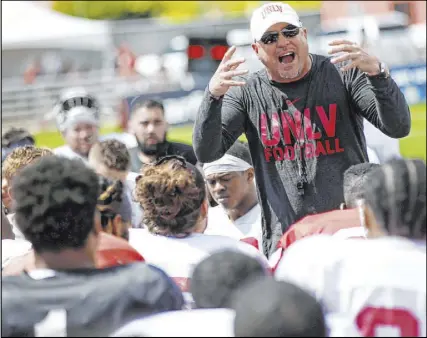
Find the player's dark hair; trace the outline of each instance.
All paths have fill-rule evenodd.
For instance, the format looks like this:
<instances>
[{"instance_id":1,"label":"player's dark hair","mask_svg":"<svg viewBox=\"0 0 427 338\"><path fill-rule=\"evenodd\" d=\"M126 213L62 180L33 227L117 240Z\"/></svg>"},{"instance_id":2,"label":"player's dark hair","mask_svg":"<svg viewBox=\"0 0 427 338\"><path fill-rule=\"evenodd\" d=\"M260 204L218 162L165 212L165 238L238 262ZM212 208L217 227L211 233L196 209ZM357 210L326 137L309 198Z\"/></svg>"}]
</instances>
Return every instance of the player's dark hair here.
<instances>
[{"instance_id":1,"label":"player's dark hair","mask_svg":"<svg viewBox=\"0 0 427 338\"><path fill-rule=\"evenodd\" d=\"M202 204L206 198L206 189L204 180L202 175L198 169L183 158L178 156L166 156L153 165L147 165L143 167L141 174L137 179L134 195L135 200L139 202L144 211L144 217L143 221L150 232L167 235L179 235L191 233L197 222L200 216L200 209Z\"/></svg>"},{"instance_id":2,"label":"player's dark hair","mask_svg":"<svg viewBox=\"0 0 427 338\"><path fill-rule=\"evenodd\" d=\"M347 208L353 208L357 207L357 200L363 199L363 186L367 179L368 174L381 165L373 163L359 163L361 164L352 165L344 172L343 179L344 200Z\"/></svg>"},{"instance_id":3,"label":"player's dark hair","mask_svg":"<svg viewBox=\"0 0 427 338\"><path fill-rule=\"evenodd\" d=\"M248 144L241 141L237 140L229 149L226 153L226 154L234 156L246 162L251 165L252 165L252 161L251 156L249 149Z\"/></svg>"},{"instance_id":4,"label":"player's dark hair","mask_svg":"<svg viewBox=\"0 0 427 338\"><path fill-rule=\"evenodd\" d=\"M364 185L364 192L365 202L371 209L378 224L391 235L396 236L401 236L416 239L425 239L426 233L426 165L424 161L416 159L393 159L375 170L368 178Z\"/></svg>"},{"instance_id":5,"label":"player's dark hair","mask_svg":"<svg viewBox=\"0 0 427 338\"><path fill-rule=\"evenodd\" d=\"M131 102L131 109L130 111L131 115L137 110L142 109L140 108L153 109L160 109L164 116L165 111L164 106L160 101L154 100L153 99L145 100L138 97Z\"/></svg>"},{"instance_id":6,"label":"player's dark hair","mask_svg":"<svg viewBox=\"0 0 427 338\"><path fill-rule=\"evenodd\" d=\"M268 270L263 266L261 262L252 257L236 251L226 250L211 255L202 261L195 267L190 282L190 290L197 308L226 308L230 307L231 295L246 282L254 278L265 276L268 274Z\"/></svg>"},{"instance_id":7,"label":"player's dark hair","mask_svg":"<svg viewBox=\"0 0 427 338\"><path fill-rule=\"evenodd\" d=\"M130 155L126 145L118 140L113 139L100 142L94 145L91 150L91 155L95 156L96 160L104 165L109 169L120 171L128 171L130 167Z\"/></svg>"},{"instance_id":8,"label":"player's dark hair","mask_svg":"<svg viewBox=\"0 0 427 338\"><path fill-rule=\"evenodd\" d=\"M18 128L12 127L4 133L2 134L1 145L2 148L8 148L11 146L24 140L28 140L33 146L35 143L34 137L25 129L23 128Z\"/></svg>"},{"instance_id":9,"label":"player's dark hair","mask_svg":"<svg viewBox=\"0 0 427 338\"><path fill-rule=\"evenodd\" d=\"M99 189L98 176L80 160L54 156L47 156L24 168L14 179L12 191L14 197L15 217L17 225L27 240L31 242L35 251L40 253L45 251L58 252L64 249L71 248L75 249L84 247L89 233L94 230L94 217Z\"/></svg>"},{"instance_id":10,"label":"player's dark hair","mask_svg":"<svg viewBox=\"0 0 427 338\"><path fill-rule=\"evenodd\" d=\"M316 299L306 292L293 284L281 281L277 281L272 278L262 278L252 281L238 290L233 297L232 307L235 311L234 332L236 337L327 337L327 330L324 315L322 307Z\"/></svg>"}]
</instances>

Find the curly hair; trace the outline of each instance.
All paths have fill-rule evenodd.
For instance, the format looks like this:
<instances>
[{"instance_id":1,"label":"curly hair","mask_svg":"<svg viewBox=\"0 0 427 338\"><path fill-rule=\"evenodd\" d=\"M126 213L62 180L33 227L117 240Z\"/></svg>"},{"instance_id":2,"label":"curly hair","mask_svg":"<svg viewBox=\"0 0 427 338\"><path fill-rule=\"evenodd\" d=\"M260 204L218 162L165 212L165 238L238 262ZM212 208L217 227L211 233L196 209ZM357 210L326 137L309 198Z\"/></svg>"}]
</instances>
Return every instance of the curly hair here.
<instances>
[{"instance_id":1,"label":"curly hair","mask_svg":"<svg viewBox=\"0 0 427 338\"><path fill-rule=\"evenodd\" d=\"M102 163L104 165L109 169L120 171L128 171L130 167L130 155L128 150L125 144L115 139L110 139L112 140L107 140L97 143L92 147L90 152L90 156L93 156L98 163Z\"/></svg>"},{"instance_id":2,"label":"curly hair","mask_svg":"<svg viewBox=\"0 0 427 338\"><path fill-rule=\"evenodd\" d=\"M98 176L79 159L70 159L54 156L42 157L38 162L26 166L13 180L12 191L14 198L15 219L18 227L24 235L27 240L31 242L35 251L39 253L44 252L58 252L65 249L76 249L85 247L88 236L94 229L94 219L99 189Z\"/></svg>"},{"instance_id":3,"label":"curly hair","mask_svg":"<svg viewBox=\"0 0 427 338\"><path fill-rule=\"evenodd\" d=\"M426 233L426 165L424 161L420 160L394 159L374 170L368 177L363 186L365 202L371 209L378 224L392 236L401 236L413 239L425 239Z\"/></svg>"},{"instance_id":4,"label":"curly hair","mask_svg":"<svg viewBox=\"0 0 427 338\"><path fill-rule=\"evenodd\" d=\"M41 148L28 145L27 146L19 147L15 149L10 153L7 156L5 160L2 165L2 177L7 180L11 180L20 170L42 157L54 155L50 149L46 148Z\"/></svg>"},{"instance_id":5,"label":"curly hair","mask_svg":"<svg viewBox=\"0 0 427 338\"><path fill-rule=\"evenodd\" d=\"M151 233L170 235L189 234L196 225L200 215L200 208L206 197L206 189L202 174L196 167L181 158L175 157L164 161L159 164L147 165L142 169L141 176L138 177L134 193L135 200L139 202L144 211L144 223Z\"/></svg>"}]
</instances>

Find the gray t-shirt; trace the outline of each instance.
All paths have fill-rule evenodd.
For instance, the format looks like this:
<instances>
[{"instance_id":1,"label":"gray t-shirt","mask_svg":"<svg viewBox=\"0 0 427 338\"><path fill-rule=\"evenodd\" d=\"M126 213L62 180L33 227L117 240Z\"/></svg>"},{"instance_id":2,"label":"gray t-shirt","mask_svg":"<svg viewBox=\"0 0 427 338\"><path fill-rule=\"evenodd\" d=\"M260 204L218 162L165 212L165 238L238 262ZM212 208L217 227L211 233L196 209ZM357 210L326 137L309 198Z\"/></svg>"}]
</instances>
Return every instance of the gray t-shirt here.
<instances>
[{"instance_id":1,"label":"gray t-shirt","mask_svg":"<svg viewBox=\"0 0 427 338\"><path fill-rule=\"evenodd\" d=\"M387 135L396 138L407 136L410 129L410 113L404 96L392 79L369 78L356 68L344 73L338 69L343 65L333 65L328 58L312 54L313 66L305 77L295 82L283 84L269 80L266 70L261 70L245 77L246 85L242 87L232 87L221 101L211 97L207 88L197 116L193 132L193 146L198 160L204 163L213 161L221 157L242 133L246 133L255 170L262 215L264 253L268 255L273 252L281 236L292 223L309 214L319 213L338 208L343 199L343 172L352 165L368 161L363 125L363 117Z\"/></svg>"}]
</instances>

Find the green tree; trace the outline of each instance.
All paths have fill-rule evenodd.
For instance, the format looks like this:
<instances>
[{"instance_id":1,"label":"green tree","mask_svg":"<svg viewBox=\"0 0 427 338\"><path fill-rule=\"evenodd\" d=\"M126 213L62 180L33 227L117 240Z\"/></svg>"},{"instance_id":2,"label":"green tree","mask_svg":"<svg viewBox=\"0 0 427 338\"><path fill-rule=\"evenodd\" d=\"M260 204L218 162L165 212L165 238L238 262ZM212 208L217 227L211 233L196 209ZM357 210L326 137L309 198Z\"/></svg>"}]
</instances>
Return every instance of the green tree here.
<instances>
[{"instance_id":1,"label":"green tree","mask_svg":"<svg viewBox=\"0 0 427 338\"><path fill-rule=\"evenodd\" d=\"M175 22L184 22L190 20L207 13L217 11L228 17L238 17L248 13L260 5L264 1L160 1L53 1L53 9L60 12L70 15L92 19L116 19L128 17L163 17ZM287 1L296 11L302 11L319 10L321 5L321 1Z\"/></svg>"},{"instance_id":2,"label":"green tree","mask_svg":"<svg viewBox=\"0 0 427 338\"><path fill-rule=\"evenodd\" d=\"M164 17L176 23L183 22L193 19L200 15L201 11L200 1L158 1L156 3L158 7L156 10L156 16Z\"/></svg>"},{"instance_id":3,"label":"green tree","mask_svg":"<svg viewBox=\"0 0 427 338\"><path fill-rule=\"evenodd\" d=\"M248 12L252 12L256 8L261 5L261 1L206 1L203 5L206 11L213 11L217 10L221 12L224 16L229 17L239 17L243 15Z\"/></svg>"},{"instance_id":4,"label":"green tree","mask_svg":"<svg viewBox=\"0 0 427 338\"><path fill-rule=\"evenodd\" d=\"M290 5L292 7L298 12L300 12L319 11L321 7L322 1L286 1L286 3Z\"/></svg>"},{"instance_id":5,"label":"green tree","mask_svg":"<svg viewBox=\"0 0 427 338\"><path fill-rule=\"evenodd\" d=\"M147 16L151 14L155 9L156 2L150 1L54 1L52 8L57 11L69 15L91 19L117 19L128 13L139 14Z\"/></svg>"}]
</instances>

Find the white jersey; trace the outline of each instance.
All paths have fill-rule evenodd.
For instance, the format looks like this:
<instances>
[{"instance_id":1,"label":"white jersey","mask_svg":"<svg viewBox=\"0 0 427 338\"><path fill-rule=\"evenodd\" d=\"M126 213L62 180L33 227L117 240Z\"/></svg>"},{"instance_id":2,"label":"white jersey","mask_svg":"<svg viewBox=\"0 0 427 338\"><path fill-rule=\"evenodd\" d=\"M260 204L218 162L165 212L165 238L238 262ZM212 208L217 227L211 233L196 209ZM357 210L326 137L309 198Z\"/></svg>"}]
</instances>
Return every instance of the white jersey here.
<instances>
[{"instance_id":1,"label":"white jersey","mask_svg":"<svg viewBox=\"0 0 427 338\"><path fill-rule=\"evenodd\" d=\"M163 270L177 282L183 291L188 291L188 282L196 265L211 254L223 250L236 250L250 256L258 259L268 268L268 261L259 251L250 245L228 237L194 233L184 238L169 237L151 234L147 229L129 229L129 242L144 258L147 263L157 266Z\"/></svg>"},{"instance_id":2,"label":"white jersey","mask_svg":"<svg viewBox=\"0 0 427 338\"><path fill-rule=\"evenodd\" d=\"M204 234L218 235L230 237L240 240L254 239L254 246L262 252L262 236L261 213L261 208L259 203L244 215L232 222L229 218L225 210L221 206L211 207L208 211L208 224Z\"/></svg>"},{"instance_id":3,"label":"white jersey","mask_svg":"<svg viewBox=\"0 0 427 338\"><path fill-rule=\"evenodd\" d=\"M32 248L31 243L25 240L19 240L17 239L13 240L9 239L5 239L1 241L1 247L2 269L10 262L10 260L16 257L22 256L29 252Z\"/></svg>"},{"instance_id":4,"label":"white jersey","mask_svg":"<svg viewBox=\"0 0 427 338\"><path fill-rule=\"evenodd\" d=\"M386 135L374 126L368 121L364 118L364 132L366 140L367 147L371 148L375 152L378 157L380 163L384 163L389 160L393 158L401 158L400 150L399 139L392 138ZM370 162L376 163L369 157Z\"/></svg>"},{"instance_id":5,"label":"white jersey","mask_svg":"<svg viewBox=\"0 0 427 338\"><path fill-rule=\"evenodd\" d=\"M128 149L138 146L137 145L136 139L134 135L127 133L113 133L105 135L99 135L99 142L106 140L115 139L125 144ZM87 162L87 158L86 158L75 152L67 144L58 147L52 150L56 156L57 155L69 158L79 158L86 162Z\"/></svg>"},{"instance_id":6,"label":"white jersey","mask_svg":"<svg viewBox=\"0 0 427 338\"><path fill-rule=\"evenodd\" d=\"M55 155L65 157L71 159L77 159L75 158L81 159L86 165L87 163L87 158L84 157L74 151L67 145L63 145L52 150Z\"/></svg>"},{"instance_id":7,"label":"white jersey","mask_svg":"<svg viewBox=\"0 0 427 338\"><path fill-rule=\"evenodd\" d=\"M379 158L376 152L376 151L369 147L367 147L367 149L368 159L370 163L380 164L381 163Z\"/></svg>"},{"instance_id":8,"label":"white jersey","mask_svg":"<svg viewBox=\"0 0 427 338\"><path fill-rule=\"evenodd\" d=\"M6 215L6 217L7 217L12 229L12 231L15 237L15 239L20 240L25 240L25 238L21 231L18 228L15 221L15 215L14 213L11 213Z\"/></svg>"},{"instance_id":9,"label":"white jersey","mask_svg":"<svg viewBox=\"0 0 427 338\"><path fill-rule=\"evenodd\" d=\"M152 315L143 319L137 320L129 323L110 336L117 337L146 336L151 337L234 337L234 320L235 314L233 310L227 309L196 309L190 310L173 311Z\"/></svg>"},{"instance_id":10,"label":"white jersey","mask_svg":"<svg viewBox=\"0 0 427 338\"><path fill-rule=\"evenodd\" d=\"M302 239L286 250L276 270L276 279L289 281L305 289L315 295L324 304L331 336L401 336L426 337L426 258L425 243L415 243L405 239L388 237L379 239L371 239L363 241L355 239L344 240L328 236L319 235Z\"/></svg>"}]
</instances>

